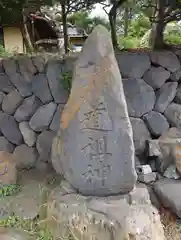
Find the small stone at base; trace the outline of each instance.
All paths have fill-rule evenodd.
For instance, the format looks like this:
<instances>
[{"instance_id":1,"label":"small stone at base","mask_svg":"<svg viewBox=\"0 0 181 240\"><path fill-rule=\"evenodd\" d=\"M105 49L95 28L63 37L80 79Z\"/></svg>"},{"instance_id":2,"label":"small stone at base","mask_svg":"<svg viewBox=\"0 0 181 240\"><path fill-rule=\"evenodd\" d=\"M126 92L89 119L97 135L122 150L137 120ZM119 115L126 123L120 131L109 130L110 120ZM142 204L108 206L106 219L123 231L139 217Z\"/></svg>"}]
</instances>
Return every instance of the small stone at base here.
<instances>
[{"instance_id":1,"label":"small stone at base","mask_svg":"<svg viewBox=\"0 0 181 240\"><path fill-rule=\"evenodd\" d=\"M156 176L157 176L155 172L150 172L152 173L144 174L139 174L138 177L138 181L142 182L143 183L148 183L152 182L156 180Z\"/></svg>"}]
</instances>

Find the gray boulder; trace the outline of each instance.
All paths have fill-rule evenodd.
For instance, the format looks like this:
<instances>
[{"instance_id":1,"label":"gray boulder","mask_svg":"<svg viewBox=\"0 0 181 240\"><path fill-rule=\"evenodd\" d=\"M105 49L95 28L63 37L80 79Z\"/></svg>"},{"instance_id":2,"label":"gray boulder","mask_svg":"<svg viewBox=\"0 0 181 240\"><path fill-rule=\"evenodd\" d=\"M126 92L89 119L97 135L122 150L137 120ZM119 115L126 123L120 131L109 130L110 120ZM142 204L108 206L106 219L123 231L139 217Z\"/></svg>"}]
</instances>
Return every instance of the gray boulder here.
<instances>
[{"instance_id":1,"label":"gray boulder","mask_svg":"<svg viewBox=\"0 0 181 240\"><path fill-rule=\"evenodd\" d=\"M2 104L2 110L6 113L10 115L14 114L16 110L20 105L22 103L23 99L17 90L14 90L9 93L9 94L5 96L3 101Z\"/></svg>"},{"instance_id":2,"label":"gray boulder","mask_svg":"<svg viewBox=\"0 0 181 240\"><path fill-rule=\"evenodd\" d=\"M5 92L3 93L8 93L15 89L9 78L6 74L2 73L0 73L0 91Z\"/></svg>"},{"instance_id":3,"label":"gray boulder","mask_svg":"<svg viewBox=\"0 0 181 240\"><path fill-rule=\"evenodd\" d=\"M175 102L179 104L181 104L181 84L179 84L177 88L177 89L174 101Z\"/></svg>"},{"instance_id":4,"label":"gray boulder","mask_svg":"<svg viewBox=\"0 0 181 240\"><path fill-rule=\"evenodd\" d=\"M55 103L51 102L47 104L39 107L30 120L29 124L31 128L35 131L39 132L45 130L47 130L53 118L54 114L56 110L57 105Z\"/></svg>"},{"instance_id":5,"label":"gray boulder","mask_svg":"<svg viewBox=\"0 0 181 240\"><path fill-rule=\"evenodd\" d=\"M26 81L26 79L21 74L17 73L16 73L12 75L10 75L10 79L13 84L18 90L21 96L23 97L27 97L33 94L32 93L31 83Z\"/></svg>"},{"instance_id":6,"label":"gray boulder","mask_svg":"<svg viewBox=\"0 0 181 240\"><path fill-rule=\"evenodd\" d=\"M127 104L129 116L134 117L140 117L142 116L153 109L155 102L155 94L152 87L150 86L141 79L125 79L123 82L123 86Z\"/></svg>"},{"instance_id":7,"label":"gray boulder","mask_svg":"<svg viewBox=\"0 0 181 240\"><path fill-rule=\"evenodd\" d=\"M126 52L116 53L116 57L119 67L120 73L121 73L123 78L142 78L142 77L146 71L150 68L151 65L150 60L148 54L144 53L136 53Z\"/></svg>"},{"instance_id":8,"label":"gray boulder","mask_svg":"<svg viewBox=\"0 0 181 240\"><path fill-rule=\"evenodd\" d=\"M172 103L167 107L167 108L164 113L165 116L171 125L174 127L180 128L181 126L181 106L180 104Z\"/></svg>"},{"instance_id":9,"label":"gray boulder","mask_svg":"<svg viewBox=\"0 0 181 240\"><path fill-rule=\"evenodd\" d=\"M24 122L19 123L19 128L22 135L25 143L30 147L34 146L36 142L37 136L35 132L31 129L28 122L24 121Z\"/></svg>"},{"instance_id":10,"label":"gray boulder","mask_svg":"<svg viewBox=\"0 0 181 240\"><path fill-rule=\"evenodd\" d=\"M16 145L17 145L21 144L23 139L17 123L14 119L15 118L11 116L4 113L1 113L0 125L0 129L4 136L12 143Z\"/></svg>"},{"instance_id":11,"label":"gray boulder","mask_svg":"<svg viewBox=\"0 0 181 240\"><path fill-rule=\"evenodd\" d=\"M177 71L172 73L170 77L171 80L174 81L178 82L181 78L181 69L180 67Z\"/></svg>"},{"instance_id":12,"label":"gray boulder","mask_svg":"<svg viewBox=\"0 0 181 240\"><path fill-rule=\"evenodd\" d=\"M157 137L161 135L166 132L169 128L169 124L165 117L162 114L155 111L152 111L147 114L143 116L144 121L146 122L148 128L151 133L152 134Z\"/></svg>"},{"instance_id":13,"label":"gray boulder","mask_svg":"<svg viewBox=\"0 0 181 240\"><path fill-rule=\"evenodd\" d=\"M181 182L180 180L166 179L166 178L159 181L154 184L154 190L156 193L163 206L166 208L168 208L173 212L180 218L181 218L181 193L180 195L181 189Z\"/></svg>"},{"instance_id":14,"label":"gray boulder","mask_svg":"<svg viewBox=\"0 0 181 240\"><path fill-rule=\"evenodd\" d=\"M32 90L35 96L39 98L43 104L45 104L51 102L53 100L48 84L47 80L46 75L41 73L42 74L38 74L32 77Z\"/></svg>"},{"instance_id":15,"label":"gray boulder","mask_svg":"<svg viewBox=\"0 0 181 240\"><path fill-rule=\"evenodd\" d=\"M56 169L61 174L62 168L65 179L81 193L85 195L97 195L102 196L128 192L133 189L136 181L136 172L134 166L134 148L132 136L132 131L127 109L120 73L114 54L111 38L108 31L102 26L97 26L90 35L84 46L83 52L80 54L76 64L71 94L62 114L60 128L52 147L52 160L54 166L60 166Z\"/></svg>"},{"instance_id":16,"label":"gray boulder","mask_svg":"<svg viewBox=\"0 0 181 240\"><path fill-rule=\"evenodd\" d=\"M60 126L60 118L63 108L62 104L61 106L60 104L57 108L52 121L50 125L50 130L57 132Z\"/></svg>"},{"instance_id":17,"label":"gray boulder","mask_svg":"<svg viewBox=\"0 0 181 240\"><path fill-rule=\"evenodd\" d=\"M16 147L13 153L13 158L16 164L16 167L19 169L28 169L34 167L35 167L37 159L38 159L38 154L36 148L31 148L26 145L27 144L23 144Z\"/></svg>"},{"instance_id":18,"label":"gray boulder","mask_svg":"<svg viewBox=\"0 0 181 240\"><path fill-rule=\"evenodd\" d=\"M46 162L50 162L51 154L52 142L55 135L52 131L44 131L38 136L37 140L36 147L38 151L39 155L39 160L42 161Z\"/></svg>"},{"instance_id":19,"label":"gray boulder","mask_svg":"<svg viewBox=\"0 0 181 240\"><path fill-rule=\"evenodd\" d=\"M61 76L63 72L62 69L62 63L59 61L61 60L52 60L48 62L47 69L47 73L48 82L51 92L51 93L53 97L55 102L58 103L66 103L68 99L68 92L64 87L62 82L63 80L62 76Z\"/></svg>"},{"instance_id":20,"label":"gray boulder","mask_svg":"<svg viewBox=\"0 0 181 240\"><path fill-rule=\"evenodd\" d=\"M38 70L39 73L41 73L45 71L46 61L44 57L45 56L40 55L42 56L32 56L32 61L34 65L35 65Z\"/></svg>"},{"instance_id":21,"label":"gray boulder","mask_svg":"<svg viewBox=\"0 0 181 240\"><path fill-rule=\"evenodd\" d=\"M12 153L13 152L15 147L14 146L13 144L8 141L5 137L1 136L0 137L0 151L4 151L10 153Z\"/></svg>"},{"instance_id":22,"label":"gray boulder","mask_svg":"<svg viewBox=\"0 0 181 240\"><path fill-rule=\"evenodd\" d=\"M31 80L32 75L34 75L38 71L36 67L33 63L31 57L27 56L21 56L19 57L18 58L18 64L21 75L23 75L27 82L30 82Z\"/></svg>"},{"instance_id":23,"label":"gray boulder","mask_svg":"<svg viewBox=\"0 0 181 240\"><path fill-rule=\"evenodd\" d=\"M2 92L0 92L0 105L1 105L3 101L5 96L6 96L6 94Z\"/></svg>"},{"instance_id":24,"label":"gray boulder","mask_svg":"<svg viewBox=\"0 0 181 240\"><path fill-rule=\"evenodd\" d=\"M156 96L156 101L154 109L159 112L163 113L170 103L174 99L176 92L178 84L179 83L173 82L167 82L157 91Z\"/></svg>"},{"instance_id":25,"label":"gray boulder","mask_svg":"<svg viewBox=\"0 0 181 240\"><path fill-rule=\"evenodd\" d=\"M144 81L152 87L154 88L152 89L157 89L161 87L165 82L165 81L169 79L170 75L170 72L166 70L162 67L151 67L144 75L143 77Z\"/></svg>"},{"instance_id":26,"label":"gray boulder","mask_svg":"<svg viewBox=\"0 0 181 240\"><path fill-rule=\"evenodd\" d=\"M25 98L23 102L20 106L16 111L14 116L16 120L16 121L20 122L24 121L28 121L32 116L35 112L38 107L39 107L40 103L40 101L34 96L30 96L32 97Z\"/></svg>"},{"instance_id":27,"label":"gray boulder","mask_svg":"<svg viewBox=\"0 0 181 240\"><path fill-rule=\"evenodd\" d=\"M146 146L146 141L151 138L150 132L148 130L143 120L142 120L138 118L133 118L131 117L130 119L132 127L133 133L133 137L135 149L136 155L140 155L144 153Z\"/></svg>"},{"instance_id":28,"label":"gray boulder","mask_svg":"<svg viewBox=\"0 0 181 240\"><path fill-rule=\"evenodd\" d=\"M11 58L7 58L2 60L4 61L2 62L5 72L8 76L13 75L17 72L18 67L17 65L17 61L15 59Z\"/></svg>"},{"instance_id":29,"label":"gray boulder","mask_svg":"<svg viewBox=\"0 0 181 240\"><path fill-rule=\"evenodd\" d=\"M171 72L176 72L180 67L180 63L177 57L173 52L165 51L159 52L161 51L153 51L155 52L151 52L150 55L152 63L155 63L153 64L159 65Z\"/></svg>"}]
</instances>

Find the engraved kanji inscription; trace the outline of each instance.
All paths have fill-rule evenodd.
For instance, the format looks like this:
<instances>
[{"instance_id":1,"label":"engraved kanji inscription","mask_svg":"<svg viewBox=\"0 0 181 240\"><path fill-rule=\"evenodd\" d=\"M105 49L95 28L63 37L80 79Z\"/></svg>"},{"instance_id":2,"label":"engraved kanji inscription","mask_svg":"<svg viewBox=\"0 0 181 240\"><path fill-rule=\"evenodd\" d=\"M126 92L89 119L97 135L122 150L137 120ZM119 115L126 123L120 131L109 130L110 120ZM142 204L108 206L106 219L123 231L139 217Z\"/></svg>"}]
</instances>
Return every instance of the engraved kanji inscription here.
<instances>
[{"instance_id":1,"label":"engraved kanji inscription","mask_svg":"<svg viewBox=\"0 0 181 240\"><path fill-rule=\"evenodd\" d=\"M103 102L99 101L95 101L97 102L91 106L90 111L87 112L83 114L83 118L80 122L83 130L89 129L90 130L107 131L112 131L112 122L105 107Z\"/></svg>"},{"instance_id":2,"label":"engraved kanji inscription","mask_svg":"<svg viewBox=\"0 0 181 240\"><path fill-rule=\"evenodd\" d=\"M102 182L100 183L103 185L105 185L105 180L106 180L108 175L109 175L111 170L111 166L109 164L105 165L104 162L101 167L102 168L95 168L91 165L88 165L88 171L82 174L84 181L88 182L89 183L93 183L97 180Z\"/></svg>"},{"instance_id":3,"label":"engraved kanji inscription","mask_svg":"<svg viewBox=\"0 0 181 240\"><path fill-rule=\"evenodd\" d=\"M88 167L88 171L85 173L83 175L84 180L90 183L91 183L95 180L98 180L102 182L102 185L104 185L105 181L110 173L111 171L111 167L109 163L109 161L112 156L112 155L107 149L107 141L106 136L104 136L102 137L94 140L93 138L89 138L90 140L90 142L85 146L81 149L86 153L86 157L88 154L90 162L90 163Z\"/></svg>"}]
</instances>

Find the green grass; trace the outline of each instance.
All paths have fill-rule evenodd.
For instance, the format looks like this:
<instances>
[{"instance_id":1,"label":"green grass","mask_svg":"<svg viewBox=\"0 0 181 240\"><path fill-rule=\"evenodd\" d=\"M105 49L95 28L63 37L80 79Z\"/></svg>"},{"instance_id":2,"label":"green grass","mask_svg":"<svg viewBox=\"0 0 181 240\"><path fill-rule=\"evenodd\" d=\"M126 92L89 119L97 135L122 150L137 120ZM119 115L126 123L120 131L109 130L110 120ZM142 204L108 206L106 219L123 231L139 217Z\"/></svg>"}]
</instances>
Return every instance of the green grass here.
<instances>
[{"instance_id":1,"label":"green grass","mask_svg":"<svg viewBox=\"0 0 181 240\"><path fill-rule=\"evenodd\" d=\"M29 234L29 235L33 237L34 240L54 240L53 237L48 229L47 229L45 224L41 224L41 221L35 220L23 220L20 218L16 216L12 215L13 216L9 216L6 220L0 220L0 227L8 228L12 228L22 230Z\"/></svg>"},{"instance_id":2,"label":"green grass","mask_svg":"<svg viewBox=\"0 0 181 240\"><path fill-rule=\"evenodd\" d=\"M3 186L5 185L0 185L0 198L7 197L5 196L10 196L18 193L19 191L20 193L21 187L21 186L17 184L9 184L11 185Z\"/></svg>"}]
</instances>

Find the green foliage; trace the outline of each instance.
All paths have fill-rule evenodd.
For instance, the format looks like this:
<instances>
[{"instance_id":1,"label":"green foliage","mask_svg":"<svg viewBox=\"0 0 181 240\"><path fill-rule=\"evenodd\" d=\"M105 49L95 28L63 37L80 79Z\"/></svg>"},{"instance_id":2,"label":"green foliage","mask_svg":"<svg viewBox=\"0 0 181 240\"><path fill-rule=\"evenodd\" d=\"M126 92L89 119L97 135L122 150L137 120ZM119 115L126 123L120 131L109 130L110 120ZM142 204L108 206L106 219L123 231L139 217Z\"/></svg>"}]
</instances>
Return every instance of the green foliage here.
<instances>
[{"instance_id":1,"label":"green foliage","mask_svg":"<svg viewBox=\"0 0 181 240\"><path fill-rule=\"evenodd\" d=\"M19 186L21 185L13 184L9 184L11 185L3 186L5 185L0 186L0 198L7 196L13 195L19 192L20 192L21 187Z\"/></svg>"},{"instance_id":2,"label":"green foliage","mask_svg":"<svg viewBox=\"0 0 181 240\"><path fill-rule=\"evenodd\" d=\"M119 43L120 50L121 49L136 48L140 47L139 46L140 39L136 37L129 36L127 37L121 37L118 39Z\"/></svg>"},{"instance_id":3,"label":"green foliage","mask_svg":"<svg viewBox=\"0 0 181 240\"><path fill-rule=\"evenodd\" d=\"M181 45L181 33L180 32L177 34L173 34L173 33L165 35L164 39L166 43L172 44L175 45Z\"/></svg>"},{"instance_id":4,"label":"green foliage","mask_svg":"<svg viewBox=\"0 0 181 240\"><path fill-rule=\"evenodd\" d=\"M72 84L72 72L70 71L65 71L62 75L62 81L61 82L64 89L68 90L69 94L70 93Z\"/></svg>"},{"instance_id":5,"label":"green foliage","mask_svg":"<svg viewBox=\"0 0 181 240\"><path fill-rule=\"evenodd\" d=\"M129 29L130 33L131 36L136 37L140 37L144 36L145 32L150 29L151 25L149 20L145 15L141 14L140 15L136 17L136 18L131 21Z\"/></svg>"}]
</instances>

